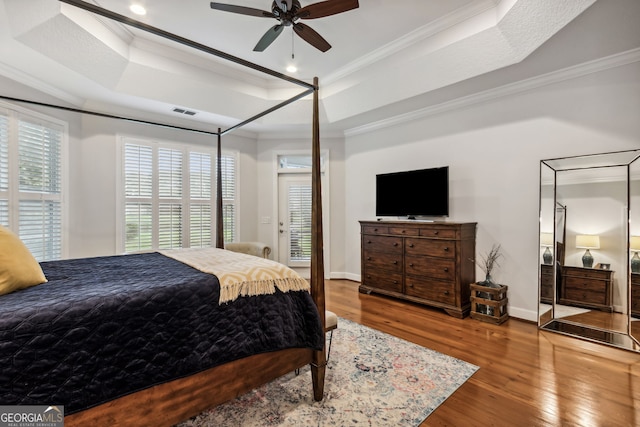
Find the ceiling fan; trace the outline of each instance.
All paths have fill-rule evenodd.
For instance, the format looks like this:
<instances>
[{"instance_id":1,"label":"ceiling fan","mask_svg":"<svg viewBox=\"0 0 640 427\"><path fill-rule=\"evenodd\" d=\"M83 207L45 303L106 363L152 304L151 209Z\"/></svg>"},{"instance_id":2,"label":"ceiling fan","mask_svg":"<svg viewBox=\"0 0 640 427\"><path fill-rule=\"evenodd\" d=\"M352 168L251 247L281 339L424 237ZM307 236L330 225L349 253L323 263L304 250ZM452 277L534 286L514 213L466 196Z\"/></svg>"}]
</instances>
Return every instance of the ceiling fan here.
<instances>
[{"instance_id":1,"label":"ceiling fan","mask_svg":"<svg viewBox=\"0 0 640 427\"><path fill-rule=\"evenodd\" d=\"M359 7L358 0L328 0L301 7L299 0L276 0L272 2L271 12L248 7L213 2L209 3L212 9L253 16L278 19L279 23L270 28L257 43L253 50L259 52L264 51L281 33L285 27L292 26L294 32L304 40L324 53L332 47L327 41L308 25L298 22L301 19L314 19L342 13Z\"/></svg>"}]
</instances>

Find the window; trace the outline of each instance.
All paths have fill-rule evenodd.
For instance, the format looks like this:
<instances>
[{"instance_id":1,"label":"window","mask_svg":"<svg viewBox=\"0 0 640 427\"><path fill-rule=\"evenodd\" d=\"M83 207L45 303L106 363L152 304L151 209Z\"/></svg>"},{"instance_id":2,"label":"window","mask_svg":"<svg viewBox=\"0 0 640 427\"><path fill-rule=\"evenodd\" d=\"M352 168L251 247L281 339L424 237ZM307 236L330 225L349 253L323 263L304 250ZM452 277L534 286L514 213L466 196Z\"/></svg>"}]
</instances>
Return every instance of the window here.
<instances>
[{"instance_id":1,"label":"window","mask_svg":"<svg viewBox=\"0 0 640 427\"><path fill-rule=\"evenodd\" d=\"M62 208L63 192L63 176L62 155L66 132L65 125L30 113L7 110L0 110L0 223L7 226L18 235L38 261L45 261L63 258L63 212Z\"/></svg>"},{"instance_id":2,"label":"window","mask_svg":"<svg viewBox=\"0 0 640 427\"><path fill-rule=\"evenodd\" d=\"M125 138L123 151L124 181L124 252L132 252L154 249L164 249L186 247L204 247L212 245L215 232L215 200L216 152L212 149L137 140ZM224 241L233 241L236 234L236 173L237 155L233 153L223 153L222 162L224 210Z\"/></svg>"}]
</instances>

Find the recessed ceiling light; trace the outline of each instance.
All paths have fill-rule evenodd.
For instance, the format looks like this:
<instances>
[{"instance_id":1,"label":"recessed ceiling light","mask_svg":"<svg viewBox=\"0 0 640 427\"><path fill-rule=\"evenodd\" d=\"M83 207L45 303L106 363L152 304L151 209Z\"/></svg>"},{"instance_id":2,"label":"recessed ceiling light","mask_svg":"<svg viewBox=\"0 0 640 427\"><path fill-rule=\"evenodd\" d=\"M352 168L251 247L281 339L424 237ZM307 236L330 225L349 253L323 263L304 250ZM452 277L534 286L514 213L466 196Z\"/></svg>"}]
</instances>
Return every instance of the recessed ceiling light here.
<instances>
[{"instance_id":1,"label":"recessed ceiling light","mask_svg":"<svg viewBox=\"0 0 640 427\"><path fill-rule=\"evenodd\" d=\"M297 67L296 67L293 65L289 65L288 67L287 65L286 71L292 73L298 72L297 71Z\"/></svg>"},{"instance_id":2,"label":"recessed ceiling light","mask_svg":"<svg viewBox=\"0 0 640 427\"><path fill-rule=\"evenodd\" d=\"M139 15L144 15L146 14L146 10L145 7L139 4L132 4L130 7L130 9L134 14Z\"/></svg>"}]
</instances>

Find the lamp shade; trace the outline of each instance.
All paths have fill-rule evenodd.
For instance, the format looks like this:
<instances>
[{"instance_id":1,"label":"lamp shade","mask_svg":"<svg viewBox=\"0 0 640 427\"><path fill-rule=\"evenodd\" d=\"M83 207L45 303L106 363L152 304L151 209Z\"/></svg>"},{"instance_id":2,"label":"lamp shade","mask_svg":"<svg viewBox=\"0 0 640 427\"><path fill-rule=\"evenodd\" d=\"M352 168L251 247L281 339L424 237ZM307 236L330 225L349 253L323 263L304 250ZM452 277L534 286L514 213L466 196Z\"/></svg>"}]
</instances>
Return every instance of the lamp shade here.
<instances>
[{"instance_id":1,"label":"lamp shade","mask_svg":"<svg viewBox=\"0 0 640 427\"><path fill-rule=\"evenodd\" d=\"M640 236L631 236L630 241L630 249L633 251L640 251Z\"/></svg>"},{"instance_id":2,"label":"lamp shade","mask_svg":"<svg viewBox=\"0 0 640 427\"><path fill-rule=\"evenodd\" d=\"M595 235L576 235L576 248L589 249L599 249L600 245L599 236Z\"/></svg>"},{"instance_id":3,"label":"lamp shade","mask_svg":"<svg viewBox=\"0 0 640 427\"><path fill-rule=\"evenodd\" d=\"M540 245L542 246L549 247L553 246L553 233L547 232L541 232L540 235Z\"/></svg>"}]
</instances>

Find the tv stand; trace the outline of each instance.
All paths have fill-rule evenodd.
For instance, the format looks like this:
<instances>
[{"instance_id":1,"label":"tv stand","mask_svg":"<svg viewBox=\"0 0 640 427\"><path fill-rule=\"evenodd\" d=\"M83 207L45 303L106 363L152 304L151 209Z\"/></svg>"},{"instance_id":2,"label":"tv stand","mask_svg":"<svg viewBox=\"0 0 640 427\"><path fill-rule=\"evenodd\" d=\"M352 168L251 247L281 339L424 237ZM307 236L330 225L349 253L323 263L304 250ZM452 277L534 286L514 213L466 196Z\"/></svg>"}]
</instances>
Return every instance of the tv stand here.
<instances>
[{"instance_id":1,"label":"tv stand","mask_svg":"<svg viewBox=\"0 0 640 427\"><path fill-rule=\"evenodd\" d=\"M475 282L475 245L476 223L401 221L361 221L361 283L359 290L363 293L377 293L444 309L450 315L462 318L470 313L470 284Z\"/></svg>"}]
</instances>

